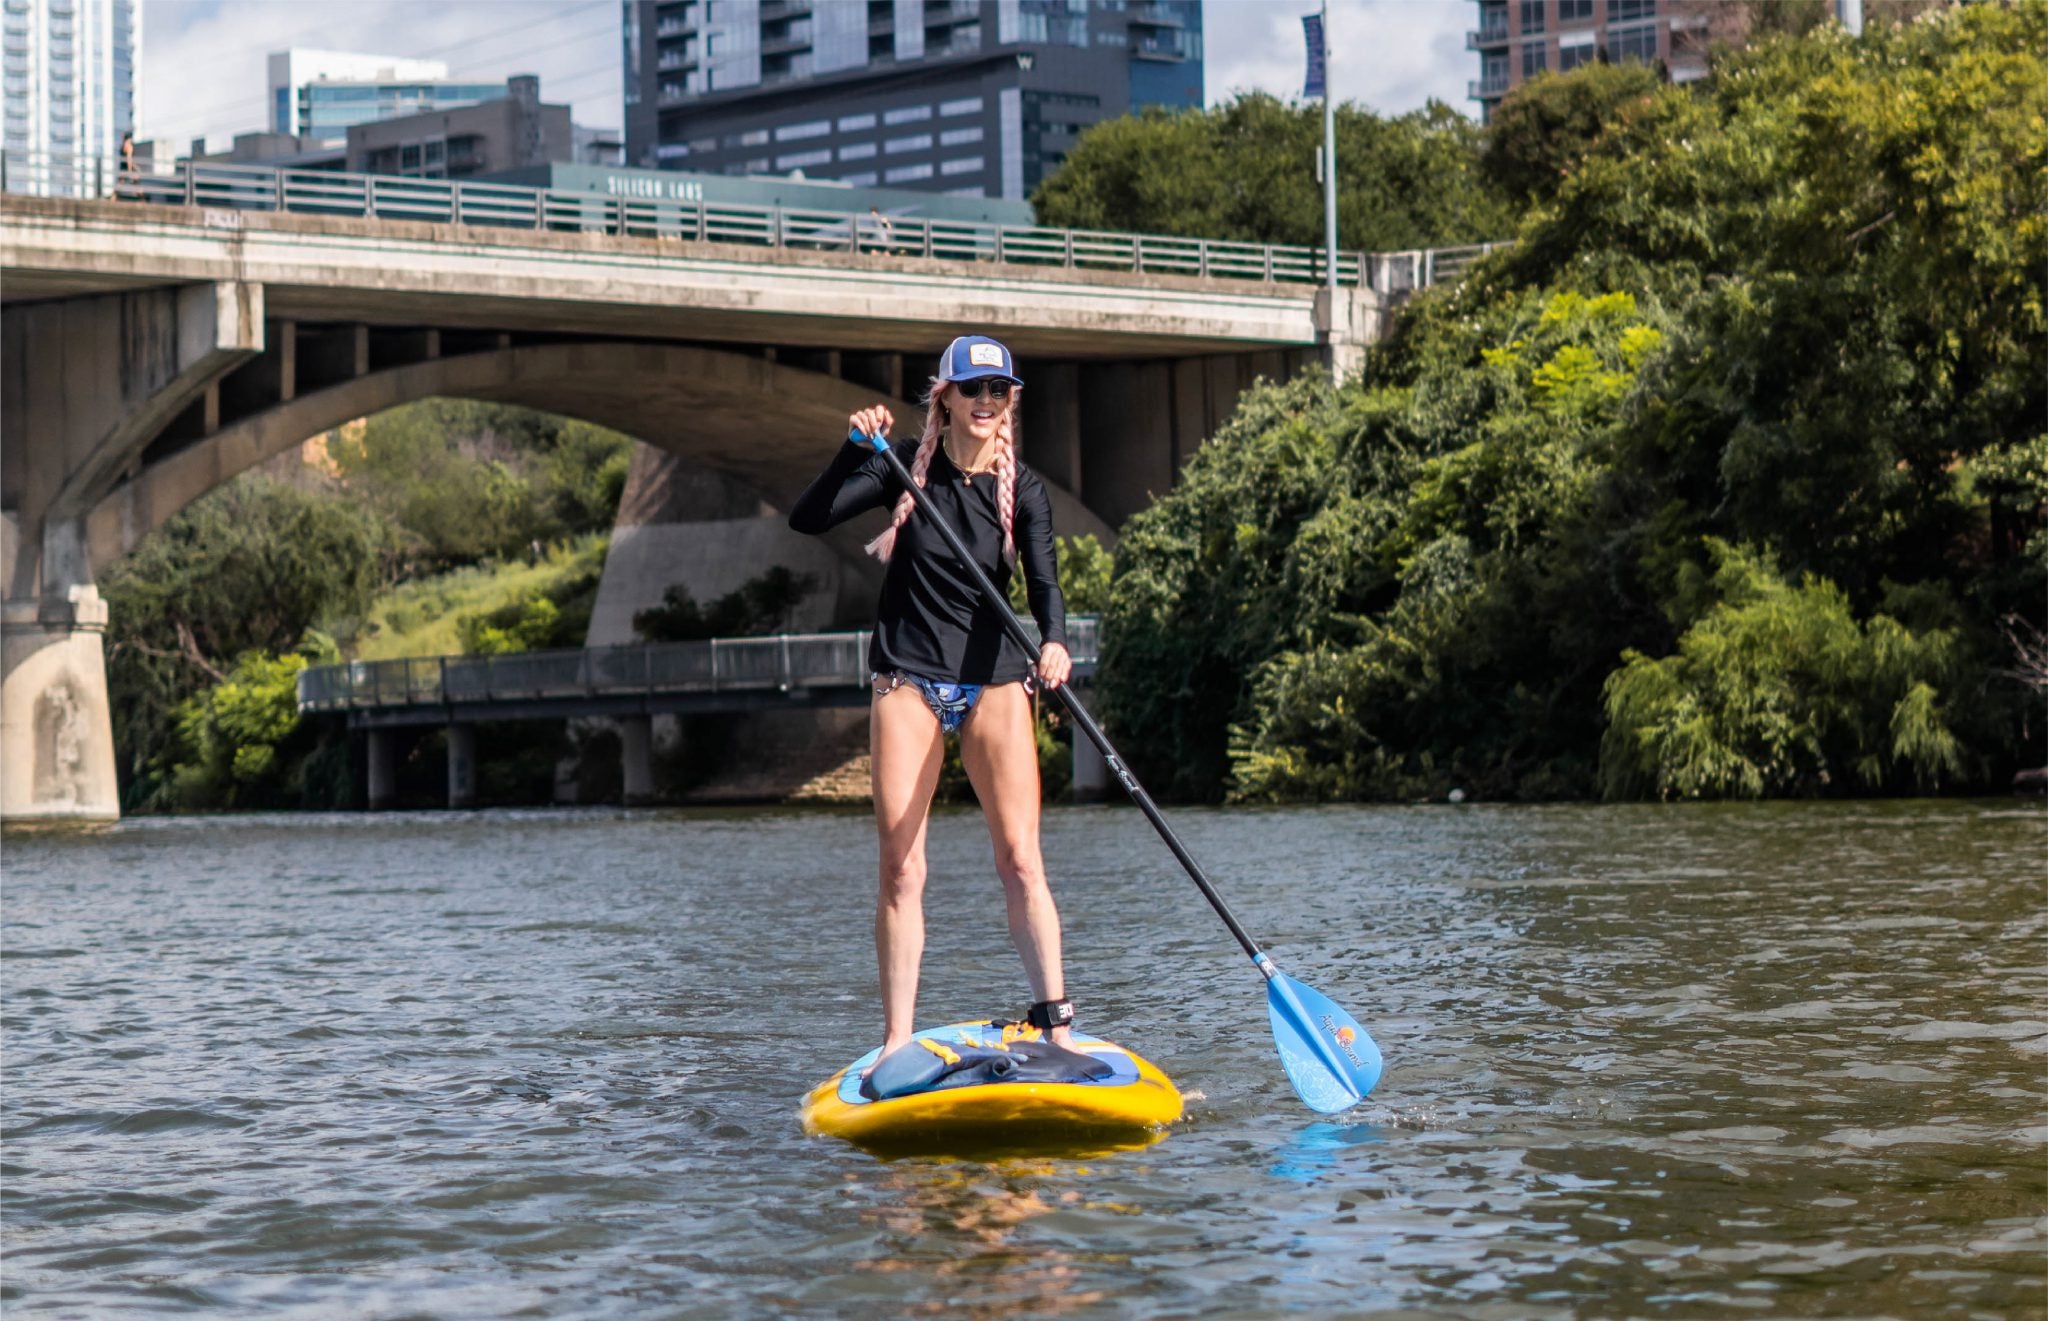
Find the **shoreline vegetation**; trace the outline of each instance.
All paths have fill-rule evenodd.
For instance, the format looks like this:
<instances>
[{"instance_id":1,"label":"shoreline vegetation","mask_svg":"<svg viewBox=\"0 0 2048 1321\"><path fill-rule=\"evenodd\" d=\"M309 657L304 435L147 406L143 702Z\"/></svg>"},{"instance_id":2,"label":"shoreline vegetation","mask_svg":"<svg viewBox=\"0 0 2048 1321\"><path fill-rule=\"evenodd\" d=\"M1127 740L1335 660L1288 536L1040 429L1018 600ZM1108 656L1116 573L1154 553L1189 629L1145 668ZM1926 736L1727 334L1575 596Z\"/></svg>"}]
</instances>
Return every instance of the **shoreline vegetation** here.
<instances>
[{"instance_id":1,"label":"shoreline vegetation","mask_svg":"<svg viewBox=\"0 0 2048 1321\"><path fill-rule=\"evenodd\" d=\"M1520 87L1484 129L1441 106L1399 117L1340 111L1340 241L1352 248L1515 237L1460 283L1415 296L1355 380L1260 381L1158 501L1126 524L1116 556L1065 545L1062 577L1105 617L1100 709L1146 784L1162 798L1214 802L1741 798L2004 792L2048 760L2048 312L2048 0L1875 21L1859 39L1822 24L1718 52L1706 80L1678 88L1642 65L1589 66ZM110 689L126 811L344 806L355 794L345 734L295 716L294 678L309 662L581 644L632 442L586 423L489 405L437 399L383 413L330 438L323 467L247 475L196 502L105 575ZM1043 222L1275 242L1318 241L1317 109L1252 96L1208 111L1139 115L1092 128L1034 198ZM483 802L548 801L557 766L578 747L602 764L602 737L533 724L485 729L478 748ZM671 599L645 625L680 637L712 624L767 627L794 584L763 579L720 603ZM1065 783L1065 735L1048 719L1040 734L1050 793ZM1780 29L1827 6L1748 6Z\"/></svg>"}]
</instances>

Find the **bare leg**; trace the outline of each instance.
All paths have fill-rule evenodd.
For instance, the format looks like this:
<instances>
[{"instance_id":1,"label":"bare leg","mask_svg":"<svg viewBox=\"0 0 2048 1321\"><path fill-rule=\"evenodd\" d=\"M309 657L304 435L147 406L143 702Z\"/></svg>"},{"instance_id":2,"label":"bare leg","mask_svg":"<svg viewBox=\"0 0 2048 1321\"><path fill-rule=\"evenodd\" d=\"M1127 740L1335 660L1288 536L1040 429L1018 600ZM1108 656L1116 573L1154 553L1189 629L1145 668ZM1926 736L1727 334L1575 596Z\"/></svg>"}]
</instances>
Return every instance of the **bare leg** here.
<instances>
[{"instance_id":1,"label":"bare leg","mask_svg":"<svg viewBox=\"0 0 2048 1321\"><path fill-rule=\"evenodd\" d=\"M1010 933L1023 961L1034 1002L1064 998L1060 921L1043 866L1039 842L1040 784L1029 696L1020 682L986 688L962 729L962 760L984 811L994 849L996 868L1004 887ZM1050 1034L1056 1044L1071 1045L1071 1030L1061 1026Z\"/></svg>"},{"instance_id":2,"label":"bare leg","mask_svg":"<svg viewBox=\"0 0 2048 1321\"><path fill-rule=\"evenodd\" d=\"M875 932L884 1020L883 1057L907 1043L915 1031L915 1011L924 933L922 899L926 873L925 837L930 803L942 766L943 738L936 720L916 689L907 684L873 700L871 715L872 792L879 837L879 886Z\"/></svg>"}]
</instances>

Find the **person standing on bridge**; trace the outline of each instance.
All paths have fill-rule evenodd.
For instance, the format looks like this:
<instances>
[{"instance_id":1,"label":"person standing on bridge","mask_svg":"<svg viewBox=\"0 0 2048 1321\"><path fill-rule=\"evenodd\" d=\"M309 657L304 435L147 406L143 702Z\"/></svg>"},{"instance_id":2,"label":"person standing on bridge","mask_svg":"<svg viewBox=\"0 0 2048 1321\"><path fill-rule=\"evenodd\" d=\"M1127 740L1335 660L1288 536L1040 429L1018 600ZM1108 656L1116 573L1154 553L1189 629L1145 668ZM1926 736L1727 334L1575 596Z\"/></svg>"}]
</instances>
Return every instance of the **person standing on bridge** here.
<instances>
[{"instance_id":1,"label":"person standing on bridge","mask_svg":"<svg viewBox=\"0 0 2048 1321\"><path fill-rule=\"evenodd\" d=\"M892 522L867 548L887 564L870 648L872 791L879 836L880 882L875 932L885 1022L880 1060L911 1040L923 944L926 823L948 733L959 733L963 763L984 812L1006 901L1010 934L1022 958L1033 1001L1026 1018L1062 1047L1071 1045L1072 1004L1065 998L1059 918L1042 862L1039 839L1040 788L1031 696L1032 679L1055 688L1071 675L1046 486L1015 455L1021 380L1008 348L985 335L956 338L942 356L926 397L926 419L909 470L931 505L961 536L997 589L1007 589L1014 565L1021 568L1043 645L1035 658L1007 636L996 612L877 452L850 439L792 507L789 526L816 535L870 510L892 508ZM894 419L879 403L850 415L850 430L867 437L886 435Z\"/></svg>"}]
</instances>

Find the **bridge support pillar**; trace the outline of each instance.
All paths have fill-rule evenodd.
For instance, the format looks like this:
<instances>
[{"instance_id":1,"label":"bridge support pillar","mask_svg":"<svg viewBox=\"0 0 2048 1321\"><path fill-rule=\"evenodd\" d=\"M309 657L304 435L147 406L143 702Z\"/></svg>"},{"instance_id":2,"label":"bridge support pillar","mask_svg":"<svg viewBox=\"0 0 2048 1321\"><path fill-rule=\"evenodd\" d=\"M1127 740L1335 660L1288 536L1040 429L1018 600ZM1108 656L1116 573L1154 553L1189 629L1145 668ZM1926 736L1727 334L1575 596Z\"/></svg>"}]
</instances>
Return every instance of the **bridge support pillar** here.
<instances>
[{"instance_id":1,"label":"bridge support pillar","mask_svg":"<svg viewBox=\"0 0 2048 1321\"><path fill-rule=\"evenodd\" d=\"M1076 728L1073 741L1071 794L1074 802L1100 802L1108 797L1109 776L1107 764L1102 754L1093 741Z\"/></svg>"},{"instance_id":2,"label":"bridge support pillar","mask_svg":"<svg viewBox=\"0 0 2048 1321\"><path fill-rule=\"evenodd\" d=\"M0 819L10 823L118 820L118 785L104 664L103 634L108 610L91 583L71 586L64 599L7 601L0 636Z\"/></svg>"},{"instance_id":3,"label":"bridge support pillar","mask_svg":"<svg viewBox=\"0 0 2048 1321\"><path fill-rule=\"evenodd\" d=\"M652 770L652 717L644 715L623 717L619 722L624 804L629 806L644 805L654 801L655 794Z\"/></svg>"},{"instance_id":4,"label":"bridge support pillar","mask_svg":"<svg viewBox=\"0 0 2048 1321\"><path fill-rule=\"evenodd\" d=\"M1318 291L1315 303L1315 318L1324 364L1339 384L1362 374L1369 348L1385 336L1388 307L1385 298L1371 287L1341 288L1333 305L1328 288Z\"/></svg>"},{"instance_id":5,"label":"bridge support pillar","mask_svg":"<svg viewBox=\"0 0 2048 1321\"><path fill-rule=\"evenodd\" d=\"M389 810L396 802L396 731L372 727L366 734L367 782L366 805L369 811Z\"/></svg>"},{"instance_id":6,"label":"bridge support pillar","mask_svg":"<svg viewBox=\"0 0 2048 1321\"><path fill-rule=\"evenodd\" d=\"M447 729L447 778L448 808L458 810L474 807L476 800L476 739L474 725L453 722Z\"/></svg>"}]
</instances>

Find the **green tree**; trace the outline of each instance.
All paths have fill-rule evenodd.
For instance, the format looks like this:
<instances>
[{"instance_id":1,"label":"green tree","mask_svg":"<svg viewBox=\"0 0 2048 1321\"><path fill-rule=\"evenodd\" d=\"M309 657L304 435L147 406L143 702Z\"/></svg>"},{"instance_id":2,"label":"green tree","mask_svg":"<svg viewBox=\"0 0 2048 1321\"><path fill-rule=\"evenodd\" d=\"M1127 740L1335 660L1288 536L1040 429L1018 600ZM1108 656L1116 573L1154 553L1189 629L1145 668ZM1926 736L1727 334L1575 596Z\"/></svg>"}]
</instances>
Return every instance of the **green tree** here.
<instances>
[{"instance_id":1,"label":"green tree","mask_svg":"<svg viewBox=\"0 0 2048 1321\"><path fill-rule=\"evenodd\" d=\"M336 663L341 657L329 638L314 632L301 650L278 657L262 650L243 654L220 681L178 705L175 711L175 739L163 805L192 809L307 807L304 765L317 740L301 726L297 706L297 678L309 663Z\"/></svg>"},{"instance_id":2,"label":"green tree","mask_svg":"<svg viewBox=\"0 0 2048 1321\"><path fill-rule=\"evenodd\" d=\"M1612 123L1652 105L1664 83L1652 67L1636 62L1587 66L1567 76L1543 74L1520 85L1499 103L1491 118L1481 159L1485 176L1508 196L1522 202L1551 199Z\"/></svg>"},{"instance_id":3,"label":"green tree","mask_svg":"<svg viewBox=\"0 0 2048 1321\"><path fill-rule=\"evenodd\" d=\"M1159 109L1100 123L1088 129L1058 168L1043 181L1031 200L1041 225L1321 247L1324 236L1324 203L1315 165L1323 137L1320 107L1284 103L1266 94L1250 94L1213 109L1170 113ZM1347 103L1337 113L1339 244L1347 249L1388 250L1492 240L1510 231L1511 214L1479 172L1480 129L1439 102L1424 109L1386 118Z\"/></svg>"},{"instance_id":4,"label":"green tree","mask_svg":"<svg viewBox=\"0 0 2048 1321\"><path fill-rule=\"evenodd\" d=\"M332 448L343 482L406 531L422 568L441 568L527 553L532 545L611 526L630 456L631 439L589 424L523 408L451 399L431 399L385 411L367 420L360 434Z\"/></svg>"},{"instance_id":5,"label":"green tree","mask_svg":"<svg viewBox=\"0 0 2048 1321\"><path fill-rule=\"evenodd\" d=\"M1886 614L1857 622L1842 591L1812 576L1794 588L1755 552L1715 542L1714 606L1680 638L1675 654L1656 660L1631 650L1608 679L1601 777L1609 797L1758 797L1937 787L1963 771L1960 745L1944 709L1956 679L1956 634L1940 629L1917 635Z\"/></svg>"},{"instance_id":6,"label":"green tree","mask_svg":"<svg viewBox=\"0 0 2048 1321\"><path fill-rule=\"evenodd\" d=\"M101 574L100 587L109 604L108 680L125 806L142 809L160 803L175 757L180 705L209 685L226 682L238 656L290 654L318 626L359 616L386 581L394 553L395 532L375 514L340 496L301 490L247 475L203 497L159 528L130 555Z\"/></svg>"},{"instance_id":7,"label":"green tree","mask_svg":"<svg viewBox=\"0 0 2048 1321\"><path fill-rule=\"evenodd\" d=\"M1603 720L1612 710L1645 729L1652 677L1687 692L1734 691L1754 658L1788 654L1743 606L1713 616L1714 543L1743 546L1793 584L1771 600L1803 612L1842 657L1912 652L1919 690L1876 663L1844 670L1857 707L1905 742L1879 744L1869 716L1850 752L1821 732L1836 786L1997 785L2022 753L2024 687L1994 680L2048 600L2048 452L2042 271L2048 261L2048 4L1949 10L1852 40L1832 27L1724 53L1700 88L1653 88L1566 142L1577 160L1531 208L1514 249L1412 302L1361 380L1337 391L1315 380L1254 390L1165 498L1129 525L1120 544L1103 681L1107 705L1151 783L1188 796L1365 797L1466 790L1534 798L1600 790ZM1659 776L1617 761L1608 791L1660 793ZM1762 785L1770 793L1809 791L1811 763ZM1630 702L1609 707L1607 676L1628 665ZM1544 91L1568 105L1571 80L1607 77L1580 69ZM1714 738L1745 748L1739 721Z\"/></svg>"},{"instance_id":8,"label":"green tree","mask_svg":"<svg viewBox=\"0 0 2048 1321\"><path fill-rule=\"evenodd\" d=\"M1092 533L1073 537L1055 537L1059 584L1068 614L1099 614L1107 608L1114 559ZM1028 620L1029 603L1024 576L1019 572L1012 575L1008 591L1011 607Z\"/></svg>"}]
</instances>

